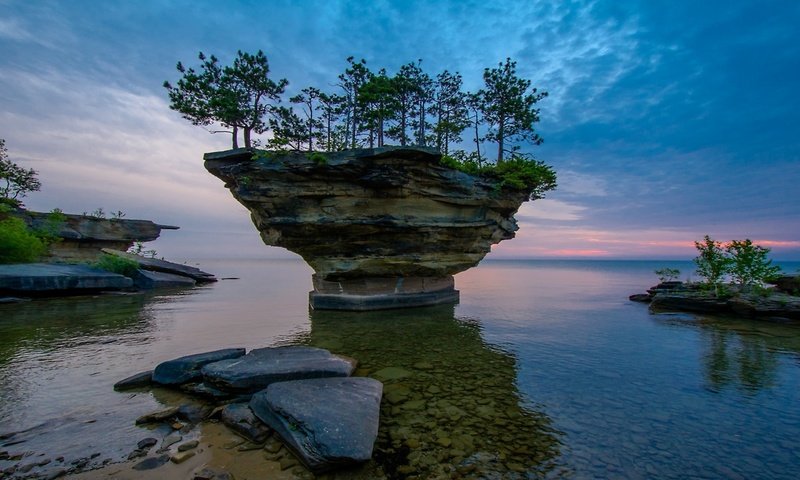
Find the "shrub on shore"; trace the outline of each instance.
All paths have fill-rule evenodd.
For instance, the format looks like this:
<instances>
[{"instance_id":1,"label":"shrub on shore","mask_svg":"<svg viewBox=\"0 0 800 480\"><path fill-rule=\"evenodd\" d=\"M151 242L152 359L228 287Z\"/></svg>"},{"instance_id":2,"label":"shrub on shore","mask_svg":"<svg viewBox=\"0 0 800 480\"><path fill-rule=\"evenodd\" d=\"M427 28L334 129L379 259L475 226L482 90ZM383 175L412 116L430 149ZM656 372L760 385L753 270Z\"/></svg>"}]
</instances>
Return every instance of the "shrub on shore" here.
<instances>
[{"instance_id":1,"label":"shrub on shore","mask_svg":"<svg viewBox=\"0 0 800 480\"><path fill-rule=\"evenodd\" d=\"M114 255L104 254L91 266L113 273L116 273L131 278L135 276L139 268L139 264L136 261Z\"/></svg>"}]
</instances>

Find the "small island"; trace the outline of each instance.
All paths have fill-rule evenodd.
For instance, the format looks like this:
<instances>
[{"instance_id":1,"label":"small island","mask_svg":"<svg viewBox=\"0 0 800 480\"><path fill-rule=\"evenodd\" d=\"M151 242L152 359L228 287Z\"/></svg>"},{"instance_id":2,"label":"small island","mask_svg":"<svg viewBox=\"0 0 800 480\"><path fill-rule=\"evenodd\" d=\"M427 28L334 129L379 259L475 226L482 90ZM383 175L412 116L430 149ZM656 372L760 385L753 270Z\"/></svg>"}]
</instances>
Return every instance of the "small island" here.
<instances>
[{"instance_id":1,"label":"small island","mask_svg":"<svg viewBox=\"0 0 800 480\"><path fill-rule=\"evenodd\" d=\"M680 271L669 268L656 270L660 283L648 289L647 293L630 295L629 300L650 304L651 312L679 311L739 316L783 323L800 324L800 274L785 274L767 258L770 249L756 245L750 240L733 240L725 245L705 235L703 242L694 242L699 254L694 261L702 281L690 282L677 281Z\"/></svg>"}]
</instances>

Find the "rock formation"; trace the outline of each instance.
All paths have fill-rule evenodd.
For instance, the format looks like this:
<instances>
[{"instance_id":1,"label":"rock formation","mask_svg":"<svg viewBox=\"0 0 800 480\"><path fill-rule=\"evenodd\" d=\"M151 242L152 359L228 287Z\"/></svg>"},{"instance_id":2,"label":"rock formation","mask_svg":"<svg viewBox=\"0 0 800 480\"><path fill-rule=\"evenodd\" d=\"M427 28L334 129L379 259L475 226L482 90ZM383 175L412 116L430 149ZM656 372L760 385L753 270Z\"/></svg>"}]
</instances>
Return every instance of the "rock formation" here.
<instances>
[{"instance_id":1,"label":"rock formation","mask_svg":"<svg viewBox=\"0 0 800 480\"><path fill-rule=\"evenodd\" d=\"M491 245L513 237L518 227L513 216L529 195L522 191L500 189L497 183L452 169L438 163L441 155L433 149L410 147L386 147L323 154L255 152L244 148L204 155L206 169L224 181L233 196L251 212L251 217L265 244L283 247L300 255L315 271L311 305L316 308L353 309L377 309L457 301L452 275L474 266L490 251Z\"/></svg>"},{"instance_id":2,"label":"rock formation","mask_svg":"<svg viewBox=\"0 0 800 480\"><path fill-rule=\"evenodd\" d=\"M65 214L63 223L57 225L58 230L54 232L61 240L52 244L49 253L50 260L57 261L90 261L97 260L101 255L101 249L105 248L126 251L136 242L147 242L157 239L160 235L161 230L168 229L176 230L178 226L160 225L148 220L122 219L107 219L84 215ZM51 214L20 209L11 213L23 220L32 228L47 229Z\"/></svg>"}]
</instances>

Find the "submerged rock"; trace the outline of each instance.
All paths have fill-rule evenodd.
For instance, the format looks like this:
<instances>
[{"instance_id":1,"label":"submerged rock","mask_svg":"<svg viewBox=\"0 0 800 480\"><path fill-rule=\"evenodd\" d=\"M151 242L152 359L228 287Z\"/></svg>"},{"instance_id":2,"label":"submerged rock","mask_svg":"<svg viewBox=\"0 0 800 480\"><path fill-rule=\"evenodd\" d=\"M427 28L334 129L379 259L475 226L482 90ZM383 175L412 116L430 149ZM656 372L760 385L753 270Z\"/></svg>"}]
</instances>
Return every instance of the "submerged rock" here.
<instances>
[{"instance_id":1,"label":"submerged rock","mask_svg":"<svg viewBox=\"0 0 800 480\"><path fill-rule=\"evenodd\" d=\"M185 356L164 362L158 365L153 372L153 381L160 384L167 385L178 385L202 378L201 371L202 367L210 363L224 360L237 358L245 355L245 348L231 348Z\"/></svg>"},{"instance_id":2,"label":"submerged rock","mask_svg":"<svg viewBox=\"0 0 800 480\"><path fill-rule=\"evenodd\" d=\"M211 363L202 368L202 375L206 382L221 390L252 393L263 389L273 383L282 381L326 377L345 377L351 375L357 363L352 359L334 355L326 350L312 347L296 346L282 347L264 348L251 350L245 357Z\"/></svg>"},{"instance_id":3,"label":"submerged rock","mask_svg":"<svg viewBox=\"0 0 800 480\"><path fill-rule=\"evenodd\" d=\"M274 383L265 390L254 395L250 403L251 408L257 417L273 428L311 471L317 473L369 460L378 434L380 404L382 393L382 384L376 380L364 377L323 378Z\"/></svg>"}]
</instances>

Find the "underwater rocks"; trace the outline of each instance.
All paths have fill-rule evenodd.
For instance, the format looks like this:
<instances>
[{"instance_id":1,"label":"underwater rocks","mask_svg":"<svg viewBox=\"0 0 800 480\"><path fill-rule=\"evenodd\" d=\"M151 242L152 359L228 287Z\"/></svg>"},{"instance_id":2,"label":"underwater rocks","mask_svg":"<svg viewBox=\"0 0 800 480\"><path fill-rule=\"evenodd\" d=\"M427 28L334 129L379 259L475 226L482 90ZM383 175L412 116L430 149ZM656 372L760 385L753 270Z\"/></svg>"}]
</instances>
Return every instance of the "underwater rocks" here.
<instances>
[{"instance_id":1,"label":"underwater rocks","mask_svg":"<svg viewBox=\"0 0 800 480\"><path fill-rule=\"evenodd\" d=\"M382 383L373 379L361 377L357 378L326 378L275 383L252 397L250 407L255 415L276 431L312 472L317 473L370 460L378 431Z\"/></svg>"}]
</instances>

